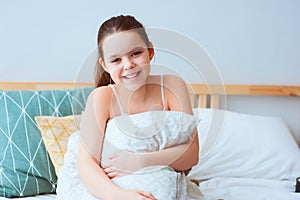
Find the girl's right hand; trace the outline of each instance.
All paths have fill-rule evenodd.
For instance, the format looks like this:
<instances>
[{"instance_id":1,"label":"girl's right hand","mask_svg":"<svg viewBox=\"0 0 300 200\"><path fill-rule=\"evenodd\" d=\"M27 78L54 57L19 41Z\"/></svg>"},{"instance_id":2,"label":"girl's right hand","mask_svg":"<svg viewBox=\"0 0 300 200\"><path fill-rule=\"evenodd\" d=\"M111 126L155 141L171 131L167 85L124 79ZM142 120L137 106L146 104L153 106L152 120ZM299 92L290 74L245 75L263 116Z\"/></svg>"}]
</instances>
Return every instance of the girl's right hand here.
<instances>
[{"instance_id":1,"label":"girl's right hand","mask_svg":"<svg viewBox=\"0 0 300 200\"><path fill-rule=\"evenodd\" d=\"M131 200L157 200L151 193L142 191L143 190L126 190L124 195L125 195L126 199ZM124 196L121 198L124 199Z\"/></svg>"}]
</instances>

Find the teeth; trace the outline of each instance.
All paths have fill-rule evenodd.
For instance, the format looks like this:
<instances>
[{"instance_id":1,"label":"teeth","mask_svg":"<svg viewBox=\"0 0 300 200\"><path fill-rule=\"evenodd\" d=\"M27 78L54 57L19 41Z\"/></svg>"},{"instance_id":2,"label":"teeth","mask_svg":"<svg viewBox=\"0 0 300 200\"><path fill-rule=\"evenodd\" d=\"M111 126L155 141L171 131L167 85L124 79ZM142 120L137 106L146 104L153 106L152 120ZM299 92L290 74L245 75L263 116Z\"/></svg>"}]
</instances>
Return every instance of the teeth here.
<instances>
[{"instance_id":1,"label":"teeth","mask_svg":"<svg viewBox=\"0 0 300 200\"><path fill-rule=\"evenodd\" d=\"M131 79L137 76L138 73L133 73L135 74L130 74L124 77L130 79Z\"/></svg>"}]
</instances>

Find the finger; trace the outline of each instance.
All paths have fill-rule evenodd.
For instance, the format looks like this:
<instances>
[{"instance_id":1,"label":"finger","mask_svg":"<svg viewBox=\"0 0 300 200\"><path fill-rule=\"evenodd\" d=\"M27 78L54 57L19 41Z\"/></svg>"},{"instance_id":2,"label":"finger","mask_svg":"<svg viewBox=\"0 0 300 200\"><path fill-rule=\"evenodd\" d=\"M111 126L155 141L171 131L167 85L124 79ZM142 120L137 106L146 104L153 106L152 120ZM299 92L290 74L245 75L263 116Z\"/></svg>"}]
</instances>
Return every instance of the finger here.
<instances>
[{"instance_id":1,"label":"finger","mask_svg":"<svg viewBox=\"0 0 300 200\"><path fill-rule=\"evenodd\" d=\"M117 177L121 177L124 176L129 174L125 172L119 172L117 175Z\"/></svg>"},{"instance_id":2,"label":"finger","mask_svg":"<svg viewBox=\"0 0 300 200\"><path fill-rule=\"evenodd\" d=\"M111 167L112 166L112 162L110 160L106 160L106 161L101 163L101 167L104 168Z\"/></svg>"},{"instance_id":3,"label":"finger","mask_svg":"<svg viewBox=\"0 0 300 200\"><path fill-rule=\"evenodd\" d=\"M142 198L142 200L158 200L156 198L152 197L146 197L140 194Z\"/></svg>"},{"instance_id":4,"label":"finger","mask_svg":"<svg viewBox=\"0 0 300 200\"><path fill-rule=\"evenodd\" d=\"M110 165L106 164L108 165L104 165L100 166L104 169L109 168L113 165Z\"/></svg>"},{"instance_id":5,"label":"finger","mask_svg":"<svg viewBox=\"0 0 300 200\"><path fill-rule=\"evenodd\" d=\"M115 171L113 168L109 167L103 169L105 173L110 173Z\"/></svg>"},{"instance_id":6,"label":"finger","mask_svg":"<svg viewBox=\"0 0 300 200\"><path fill-rule=\"evenodd\" d=\"M109 172L111 173L107 173L107 176L112 179L113 178L117 177L117 172Z\"/></svg>"},{"instance_id":7,"label":"finger","mask_svg":"<svg viewBox=\"0 0 300 200\"><path fill-rule=\"evenodd\" d=\"M122 177L129 174L127 173L125 173L118 171L116 172L115 173L113 178L120 177Z\"/></svg>"},{"instance_id":8,"label":"finger","mask_svg":"<svg viewBox=\"0 0 300 200\"><path fill-rule=\"evenodd\" d=\"M146 192L139 190L138 193L145 197L155 200L156 200L156 198L152 196L154 195L150 194L152 193Z\"/></svg>"}]
</instances>

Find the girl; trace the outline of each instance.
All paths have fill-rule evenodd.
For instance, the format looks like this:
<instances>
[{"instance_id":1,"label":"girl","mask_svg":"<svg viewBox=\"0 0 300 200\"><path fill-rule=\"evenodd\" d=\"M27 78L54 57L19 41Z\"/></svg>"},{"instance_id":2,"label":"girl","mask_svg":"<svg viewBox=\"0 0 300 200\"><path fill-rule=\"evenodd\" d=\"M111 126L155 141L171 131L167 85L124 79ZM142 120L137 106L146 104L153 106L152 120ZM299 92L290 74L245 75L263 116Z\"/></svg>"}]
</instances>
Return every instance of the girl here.
<instances>
[{"instance_id":1,"label":"girl","mask_svg":"<svg viewBox=\"0 0 300 200\"><path fill-rule=\"evenodd\" d=\"M131 16L117 16L108 20L101 25L98 34L99 66L96 70L96 88L89 96L82 119L78 155L78 175L76 169L70 170L73 162L68 162L68 152L65 157L65 163L59 173L59 177L57 193L59 199L110 199L114 200L123 199L133 200L138 199L152 200L157 199L161 200L186 199L189 191L196 187L186 177L184 172L190 169L197 164L199 147L196 127L197 123L193 116L186 85L183 80L178 77L170 75L159 76L150 74L150 62L154 55L154 48L148 37L142 24ZM69 143L73 142L71 137Z\"/></svg>"}]
</instances>

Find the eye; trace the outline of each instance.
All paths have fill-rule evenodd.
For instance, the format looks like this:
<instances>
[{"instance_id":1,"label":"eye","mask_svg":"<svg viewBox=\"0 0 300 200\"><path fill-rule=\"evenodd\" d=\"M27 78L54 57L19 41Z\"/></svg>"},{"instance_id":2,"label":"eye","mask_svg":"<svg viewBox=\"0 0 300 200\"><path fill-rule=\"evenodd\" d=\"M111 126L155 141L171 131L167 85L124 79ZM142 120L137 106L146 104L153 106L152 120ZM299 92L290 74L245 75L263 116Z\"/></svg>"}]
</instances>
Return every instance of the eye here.
<instances>
[{"instance_id":1,"label":"eye","mask_svg":"<svg viewBox=\"0 0 300 200\"><path fill-rule=\"evenodd\" d=\"M132 56L136 56L142 53L142 51L141 50L137 50L133 52L132 55Z\"/></svg>"},{"instance_id":2,"label":"eye","mask_svg":"<svg viewBox=\"0 0 300 200\"><path fill-rule=\"evenodd\" d=\"M111 60L111 63L116 63L120 61L120 58L113 58L115 59Z\"/></svg>"}]
</instances>

